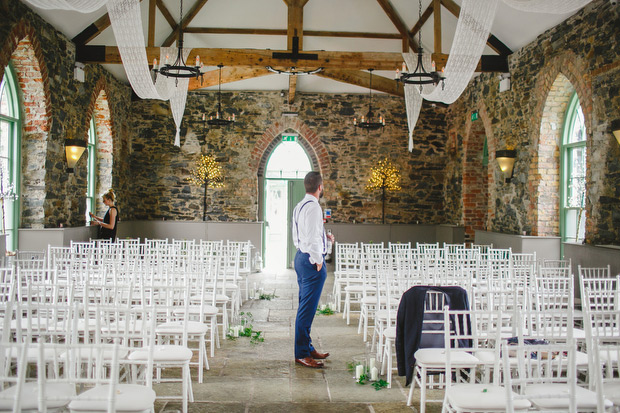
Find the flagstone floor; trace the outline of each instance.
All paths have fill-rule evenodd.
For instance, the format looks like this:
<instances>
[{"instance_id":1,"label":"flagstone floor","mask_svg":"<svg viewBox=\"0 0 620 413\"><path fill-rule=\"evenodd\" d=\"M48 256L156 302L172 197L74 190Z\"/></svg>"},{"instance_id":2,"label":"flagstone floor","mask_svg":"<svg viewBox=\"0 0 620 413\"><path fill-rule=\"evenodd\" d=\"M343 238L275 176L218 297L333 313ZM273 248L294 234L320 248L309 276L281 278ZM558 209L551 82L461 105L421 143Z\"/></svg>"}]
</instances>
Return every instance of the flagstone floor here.
<instances>
[{"instance_id":1,"label":"flagstone floor","mask_svg":"<svg viewBox=\"0 0 620 413\"><path fill-rule=\"evenodd\" d=\"M313 342L318 351L331 353L323 369L310 369L294 364L293 343L298 290L295 273L292 269L279 272L263 272L250 275L249 281L263 287L265 294L276 294L272 300L247 300L242 307L243 312L253 314L253 330L262 331L264 342L251 345L249 338L244 337L234 340L224 340L213 358L209 358L210 370L205 373L204 383L198 385L197 378L193 376L194 403L190 403L189 412L406 412L417 411L419 406L419 390L416 391L412 408L406 406L406 399L409 388L404 388L404 378L394 375L392 389L383 388L377 392L371 385L358 385L347 365L356 356L364 356L365 348L361 335L357 335L357 317L352 318L350 327L339 313L332 315L316 315L312 331ZM156 412L181 410L180 402L156 402ZM181 386L167 384L154 386L158 394L177 393ZM333 276L330 272L323 293L324 298L332 292ZM427 403L427 412L432 413L441 411L441 403ZM441 399L442 391L431 391L427 397Z\"/></svg>"}]
</instances>

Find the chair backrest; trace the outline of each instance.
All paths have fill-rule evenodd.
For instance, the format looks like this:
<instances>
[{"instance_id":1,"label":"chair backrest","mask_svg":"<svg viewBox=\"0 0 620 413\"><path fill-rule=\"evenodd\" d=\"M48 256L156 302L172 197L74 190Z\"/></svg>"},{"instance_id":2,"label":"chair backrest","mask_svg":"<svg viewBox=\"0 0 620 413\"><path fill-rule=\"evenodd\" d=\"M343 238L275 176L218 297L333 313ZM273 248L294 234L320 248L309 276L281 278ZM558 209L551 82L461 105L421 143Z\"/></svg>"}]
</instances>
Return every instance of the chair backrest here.
<instances>
[{"instance_id":1,"label":"chair backrest","mask_svg":"<svg viewBox=\"0 0 620 413\"><path fill-rule=\"evenodd\" d=\"M509 345L505 340L502 344L502 355L506 393L506 411L515 411L515 401L522 399L526 399L536 406L547 410L576 412L577 369L575 360L576 350L576 342L572 338L565 343L554 343L538 345L526 345L521 339L517 345ZM554 388L546 387L543 392L529 392L528 389L533 385L561 384L565 385ZM511 358L516 355L517 361L517 368L513 369Z\"/></svg>"},{"instance_id":2,"label":"chair backrest","mask_svg":"<svg viewBox=\"0 0 620 413\"><path fill-rule=\"evenodd\" d=\"M421 336L419 348L439 348L444 346L443 340L444 312L444 308L447 304L446 296L443 292L434 290L427 290L425 297L423 323L421 332Z\"/></svg>"},{"instance_id":3,"label":"chair backrest","mask_svg":"<svg viewBox=\"0 0 620 413\"><path fill-rule=\"evenodd\" d=\"M4 391L0 392L0 409L7 411L22 412L23 390L26 379L26 375L28 368L28 362L27 358L29 351L35 347L32 343L16 342L10 342L3 340L0 343L0 389L6 389L10 387L11 391ZM12 360L16 360L16 375L11 367Z\"/></svg>"},{"instance_id":4,"label":"chair backrest","mask_svg":"<svg viewBox=\"0 0 620 413\"><path fill-rule=\"evenodd\" d=\"M572 311L574 308L574 289L573 280L571 276L563 277L547 276L543 274L538 274L535 278L534 288L529 290L532 294L533 298L532 302L539 311L556 310L562 309L566 310L570 309Z\"/></svg>"},{"instance_id":5,"label":"chair backrest","mask_svg":"<svg viewBox=\"0 0 620 413\"><path fill-rule=\"evenodd\" d=\"M595 383L597 398L597 412L604 412L609 410L613 404L607 399L614 397L617 401L617 390L620 386L620 336L616 337L599 337L594 340L592 349L594 362L590 370L595 376Z\"/></svg>"},{"instance_id":6,"label":"chair backrest","mask_svg":"<svg viewBox=\"0 0 620 413\"><path fill-rule=\"evenodd\" d=\"M592 311L609 310L618 310L620 307L620 292L618 284L618 278L587 278L581 277L580 281L581 299L581 304L583 309Z\"/></svg>"},{"instance_id":7,"label":"chair backrest","mask_svg":"<svg viewBox=\"0 0 620 413\"><path fill-rule=\"evenodd\" d=\"M581 279L598 278L611 278L611 273L610 264L605 267L583 267L580 265L578 265L578 272Z\"/></svg>"}]
</instances>

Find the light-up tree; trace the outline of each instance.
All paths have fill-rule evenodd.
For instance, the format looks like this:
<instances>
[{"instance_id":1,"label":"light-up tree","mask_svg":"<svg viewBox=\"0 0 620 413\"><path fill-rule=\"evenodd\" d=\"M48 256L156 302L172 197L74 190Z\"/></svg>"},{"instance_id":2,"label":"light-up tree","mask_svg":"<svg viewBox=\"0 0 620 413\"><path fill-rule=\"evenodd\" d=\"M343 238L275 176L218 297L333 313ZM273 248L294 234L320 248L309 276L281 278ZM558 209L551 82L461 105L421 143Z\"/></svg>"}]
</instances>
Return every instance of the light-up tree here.
<instances>
[{"instance_id":1,"label":"light-up tree","mask_svg":"<svg viewBox=\"0 0 620 413\"><path fill-rule=\"evenodd\" d=\"M204 187L203 206L203 221L206 221L207 193L209 187L216 188L221 188L224 186L223 181L223 176L221 167L213 155L202 155L196 166L196 168L190 171L190 177L188 178L191 182L200 187Z\"/></svg>"},{"instance_id":2,"label":"light-up tree","mask_svg":"<svg viewBox=\"0 0 620 413\"><path fill-rule=\"evenodd\" d=\"M393 165L390 160L386 158L379 162L376 167L371 168L371 175L368 181L366 188L369 192L378 189L382 189L382 221L385 225L385 207L386 191L397 191L401 190L400 181L401 176L400 174L400 170Z\"/></svg>"}]
</instances>

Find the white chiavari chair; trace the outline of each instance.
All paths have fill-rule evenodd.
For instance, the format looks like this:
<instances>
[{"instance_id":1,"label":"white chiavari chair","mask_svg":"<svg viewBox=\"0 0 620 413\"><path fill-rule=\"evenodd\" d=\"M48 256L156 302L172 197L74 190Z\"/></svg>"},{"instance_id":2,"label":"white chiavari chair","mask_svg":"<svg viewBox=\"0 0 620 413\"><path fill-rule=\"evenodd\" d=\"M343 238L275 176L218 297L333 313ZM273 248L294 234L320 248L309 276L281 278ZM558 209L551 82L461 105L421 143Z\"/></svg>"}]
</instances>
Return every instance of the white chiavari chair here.
<instances>
[{"instance_id":1,"label":"white chiavari chair","mask_svg":"<svg viewBox=\"0 0 620 413\"><path fill-rule=\"evenodd\" d=\"M447 304L445 294L439 291L429 290L426 293L424 308L424 319L421 333L420 346L415 355L416 362L414 368L413 379L411 383L407 401L407 407L412 405L413 395L416 384L420 387L420 413L424 413L426 408L427 396L427 389L442 388L444 383L443 378L439 376L444 372L444 363L437 364L435 356L443 351L443 349L432 344L437 344L438 340L443 341L443 320L444 308ZM433 400L440 403L443 400Z\"/></svg>"},{"instance_id":2,"label":"white chiavari chair","mask_svg":"<svg viewBox=\"0 0 620 413\"><path fill-rule=\"evenodd\" d=\"M347 326L350 322L351 308L352 304L359 304L359 299L363 290L362 265L362 253L361 249L357 243L344 243L336 242L336 270L334 274L334 295L336 302L336 307L337 311L342 311L343 319L347 319Z\"/></svg>"},{"instance_id":3,"label":"white chiavari chair","mask_svg":"<svg viewBox=\"0 0 620 413\"><path fill-rule=\"evenodd\" d=\"M374 313L377 308L378 281L377 274L377 268L381 263L387 251L383 247L383 243L380 244L362 244L362 278L363 280L360 301L360 315L358 323L358 334L363 334L363 341L366 342L368 337L368 327L370 318L374 318Z\"/></svg>"},{"instance_id":4,"label":"white chiavari chair","mask_svg":"<svg viewBox=\"0 0 620 413\"><path fill-rule=\"evenodd\" d=\"M592 349L594 356L593 374L596 378L597 412L614 411L620 410L620 337L600 337L594 339Z\"/></svg>"},{"instance_id":5,"label":"white chiavari chair","mask_svg":"<svg viewBox=\"0 0 620 413\"><path fill-rule=\"evenodd\" d=\"M175 396L157 397L169 399L181 400L184 413L188 411L188 403L194 401L190 369L190 364L193 354L188 345L189 333L189 322L181 322L188 319L190 301L189 289L176 279L170 279L174 274L166 274L169 283L163 283L143 284L144 291L142 305L146 308L154 307L154 317L158 327L153 327L156 335L151 335L149 346L131 351L127 358L130 362L139 363L145 363L152 356L155 373L155 383L175 382L181 381L181 396ZM181 368L181 378L169 376L164 377L161 371L168 368ZM164 329L157 332L159 326L172 321L180 321L181 334L176 327L169 330ZM155 344L155 337L159 339Z\"/></svg>"},{"instance_id":6,"label":"white chiavari chair","mask_svg":"<svg viewBox=\"0 0 620 413\"><path fill-rule=\"evenodd\" d=\"M444 337L445 389L443 405L443 412L507 412L506 400L505 396L507 389L500 385L499 380L500 360L500 326L502 318L500 312L479 312L466 310L452 311L446 307L444 314ZM495 372L493 383L488 382L476 383L476 369L484 366ZM526 401L522 401L515 407L516 411L528 409L531 404ZM486 355L487 363L479 358L481 354ZM479 331L477 327L483 327L484 331Z\"/></svg>"},{"instance_id":7,"label":"white chiavari chair","mask_svg":"<svg viewBox=\"0 0 620 413\"><path fill-rule=\"evenodd\" d=\"M504 363L507 411L516 411L517 404L525 400L530 401L535 410L566 412L589 411L596 411L597 397L595 393L577 385L577 371L575 359L576 345L574 338L570 338L565 343L531 344L525 345L521 339L517 345L511 346L505 341L502 346L502 357ZM517 368L511 368L511 357L517 357Z\"/></svg>"}]
</instances>

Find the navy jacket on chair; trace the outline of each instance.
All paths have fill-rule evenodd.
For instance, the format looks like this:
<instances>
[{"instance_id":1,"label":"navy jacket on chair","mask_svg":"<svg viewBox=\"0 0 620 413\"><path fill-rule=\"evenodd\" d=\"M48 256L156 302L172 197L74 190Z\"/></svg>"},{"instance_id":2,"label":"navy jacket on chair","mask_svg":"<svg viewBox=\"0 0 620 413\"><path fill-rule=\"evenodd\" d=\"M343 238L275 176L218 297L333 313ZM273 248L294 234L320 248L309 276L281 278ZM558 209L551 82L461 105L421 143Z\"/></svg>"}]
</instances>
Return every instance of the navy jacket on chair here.
<instances>
[{"instance_id":1,"label":"navy jacket on chair","mask_svg":"<svg viewBox=\"0 0 620 413\"><path fill-rule=\"evenodd\" d=\"M414 286L405 292L402 297L399 306L397 314L396 335L395 345L396 349L398 373L399 376L406 376L406 385L410 384L412 380L415 362L414 354L420 346L424 316L426 292L430 290L443 292L446 296L446 302L451 310L469 310L469 304L466 290L457 286L440 287L442 286Z\"/></svg>"}]
</instances>

